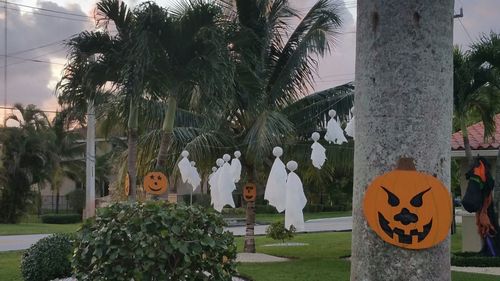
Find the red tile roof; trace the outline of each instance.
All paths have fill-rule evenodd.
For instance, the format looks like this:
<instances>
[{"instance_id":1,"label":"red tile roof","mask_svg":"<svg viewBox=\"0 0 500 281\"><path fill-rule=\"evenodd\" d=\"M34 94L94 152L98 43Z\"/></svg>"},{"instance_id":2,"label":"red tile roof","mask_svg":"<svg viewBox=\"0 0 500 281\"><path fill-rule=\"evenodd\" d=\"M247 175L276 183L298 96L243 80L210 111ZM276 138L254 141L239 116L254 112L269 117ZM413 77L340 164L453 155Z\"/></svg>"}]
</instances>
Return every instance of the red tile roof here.
<instances>
[{"instance_id":1,"label":"red tile roof","mask_svg":"<svg viewBox=\"0 0 500 281\"><path fill-rule=\"evenodd\" d=\"M470 145L472 150L485 149L498 149L500 146L500 113L495 116L496 131L493 138L491 138L485 141L484 138L484 129L483 122L479 122L468 127L468 133ZM451 145L453 150L464 150L464 145L463 143L462 130L452 134Z\"/></svg>"}]
</instances>

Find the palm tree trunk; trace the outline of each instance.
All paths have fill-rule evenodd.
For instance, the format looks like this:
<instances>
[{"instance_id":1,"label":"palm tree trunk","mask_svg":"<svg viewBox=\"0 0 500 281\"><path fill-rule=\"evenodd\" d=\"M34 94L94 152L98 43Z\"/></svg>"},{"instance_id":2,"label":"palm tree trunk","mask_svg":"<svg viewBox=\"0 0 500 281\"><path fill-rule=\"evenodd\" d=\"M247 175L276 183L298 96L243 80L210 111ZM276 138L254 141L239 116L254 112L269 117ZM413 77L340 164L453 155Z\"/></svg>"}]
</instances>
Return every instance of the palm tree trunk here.
<instances>
[{"instance_id":1,"label":"palm tree trunk","mask_svg":"<svg viewBox=\"0 0 500 281\"><path fill-rule=\"evenodd\" d=\"M137 172L136 166L137 160L137 153L138 131L138 115L137 108L131 99L130 106L130 110L128 124L128 170L130 181L130 186L129 201L135 202L136 198L136 194Z\"/></svg>"},{"instance_id":2,"label":"palm tree trunk","mask_svg":"<svg viewBox=\"0 0 500 281\"><path fill-rule=\"evenodd\" d=\"M255 241L254 230L256 214L255 209L255 201L250 201L252 202L247 202L246 211L246 230L244 244L244 253L256 253L255 245ZM248 182L253 183L255 179L255 175L254 166L246 164L248 176Z\"/></svg>"},{"instance_id":3,"label":"palm tree trunk","mask_svg":"<svg viewBox=\"0 0 500 281\"><path fill-rule=\"evenodd\" d=\"M57 187L56 190L56 209L55 211L57 215L59 212L60 195L59 187Z\"/></svg>"},{"instance_id":4,"label":"palm tree trunk","mask_svg":"<svg viewBox=\"0 0 500 281\"><path fill-rule=\"evenodd\" d=\"M370 1L358 1L357 11L356 76L355 114L356 118L355 136L352 248L350 280L384 281L397 280L429 280L450 281L450 247L449 238L434 247L421 250L407 250L386 243L369 227L363 213L363 202L366 188L374 178L394 169L397 161L402 157L410 157L415 161L417 170L433 175L443 181L445 186L450 186L450 134L452 130L452 116L453 62L452 58L453 10L454 0L433 1L374 0Z\"/></svg>"},{"instance_id":5,"label":"palm tree trunk","mask_svg":"<svg viewBox=\"0 0 500 281\"><path fill-rule=\"evenodd\" d=\"M464 121L460 121L461 124L460 125L463 137L464 147L466 159L469 166L472 165L473 161L472 150L471 148L469 139L468 134L467 126L466 126Z\"/></svg>"},{"instance_id":6,"label":"palm tree trunk","mask_svg":"<svg viewBox=\"0 0 500 281\"><path fill-rule=\"evenodd\" d=\"M167 100L167 107L163 123L161 135L161 140L155 168L158 170L164 171L166 168L166 164L168 153L168 149L171 143L172 139L174 125L177 107L177 101L175 97L170 96Z\"/></svg>"}]
</instances>

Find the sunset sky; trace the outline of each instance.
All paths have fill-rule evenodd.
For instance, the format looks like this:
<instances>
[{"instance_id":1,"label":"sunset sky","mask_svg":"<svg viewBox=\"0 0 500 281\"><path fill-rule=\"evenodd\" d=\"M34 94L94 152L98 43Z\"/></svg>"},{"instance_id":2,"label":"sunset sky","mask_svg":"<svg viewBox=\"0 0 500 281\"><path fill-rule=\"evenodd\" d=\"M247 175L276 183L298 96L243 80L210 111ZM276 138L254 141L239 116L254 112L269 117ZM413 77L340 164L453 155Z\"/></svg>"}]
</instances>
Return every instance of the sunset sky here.
<instances>
[{"instance_id":1,"label":"sunset sky","mask_svg":"<svg viewBox=\"0 0 500 281\"><path fill-rule=\"evenodd\" d=\"M47 1L25 0L7 0L7 23L8 30L7 65L7 97L9 106L18 101L24 104L34 104L45 110L57 110L57 105L54 93L54 88L61 75L61 71L66 59L66 50L61 43L75 34L87 29L91 30L94 26L90 17L96 2L95 0L57 0ZM340 1L343 21L342 34L338 36L332 54L322 59L320 63L320 67L315 90L320 90L354 80L356 1L352 0ZM464 16L461 20L462 24L456 19L454 25L454 43L467 50L472 40L476 40L480 35L491 31L500 32L500 0L456 0L455 5L455 13L459 12L461 6L464 11ZM4 22L5 16L3 8L4 0L0 0L0 104L3 104L4 94L4 38ZM292 6L303 12L313 4L314 0L291 0ZM25 5L74 14L70 15L53 13L48 11L19 6ZM170 6L178 0L158 0L157 3L163 6ZM139 1L128 0L127 4L135 6ZM0 110L0 120L3 120L3 110Z\"/></svg>"}]
</instances>

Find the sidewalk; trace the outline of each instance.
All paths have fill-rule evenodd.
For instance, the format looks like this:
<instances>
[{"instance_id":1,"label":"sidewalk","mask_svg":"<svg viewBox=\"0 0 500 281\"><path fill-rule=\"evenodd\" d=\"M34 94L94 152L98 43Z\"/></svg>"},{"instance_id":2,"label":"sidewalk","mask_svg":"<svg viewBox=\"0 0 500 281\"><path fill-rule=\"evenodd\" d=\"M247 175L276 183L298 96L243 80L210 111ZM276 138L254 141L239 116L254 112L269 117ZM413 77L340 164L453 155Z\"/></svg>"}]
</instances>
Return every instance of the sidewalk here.
<instances>
[{"instance_id":1,"label":"sidewalk","mask_svg":"<svg viewBox=\"0 0 500 281\"><path fill-rule=\"evenodd\" d=\"M315 232L338 231L350 231L352 227L352 217L341 217L339 218L334 218L310 220L305 223L305 229L304 233ZM42 238L47 236L50 234L37 234L33 235L18 235L0 236L0 252L3 251L22 250L28 248ZM225 229L231 232L236 236L245 236L245 226L226 227ZM255 225L255 235L265 235L265 231L268 225Z\"/></svg>"}]
</instances>

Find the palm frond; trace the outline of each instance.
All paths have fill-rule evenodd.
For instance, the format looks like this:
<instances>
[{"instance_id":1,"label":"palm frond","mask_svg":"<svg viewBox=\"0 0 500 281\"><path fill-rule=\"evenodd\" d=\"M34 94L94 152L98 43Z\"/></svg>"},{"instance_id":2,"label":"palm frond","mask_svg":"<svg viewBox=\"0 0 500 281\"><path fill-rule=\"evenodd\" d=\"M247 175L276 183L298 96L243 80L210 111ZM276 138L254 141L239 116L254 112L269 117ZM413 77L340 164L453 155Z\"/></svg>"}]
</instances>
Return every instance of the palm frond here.
<instances>
[{"instance_id":1,"label":"palm frond","mask_svg":"<svg viewBox=\"0 0 500 281\"><path fill-rule=\"evenodd\" d=\"M317 67L317 62L312 56L321 56L330 51L330 44L341 24L341 20L339 14L339 8L329 0L319 0L310 10L296 28L281 51L278 59L269 77L266 91L269 95L268 98L270 103L280 105L284 105L297 99L304 95L308 87L312 88L313 76Z\"/></svg>"},{"instance_id":2,"label":"palm frond","mask_svg":"<svg viewBox=\"0 0 500 281\"><path fill-rule=\"evenodd\" d=\"M282 110L282 111L294 125L295 128L298 135L309 137L312 132L317 131L322 131L329 119L328 112L331 108L335 110L341 121L348 121L347 118L350 109L352 108L354 100L354 87L352 83L349 83L311 94L291 104Z\"/></svg>"},{"instance_id":3,"label":"palm frond","mask_svg":"<svg viewBox=\"0 0 500 281\"><path fill-rule=\"evenodd\" d=\"M255 120L255 121L249 129L244 138L244 154L248 160L257 165L263 161L271 152L273 148L278 145L283 145L287 139L293 135L294 131L293 124L287 119L285 115L275 111L263 111Z\"/></svg>"}]
</instances>

